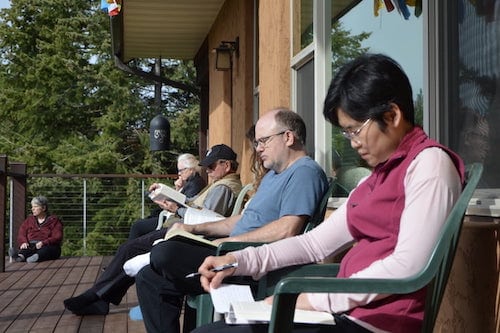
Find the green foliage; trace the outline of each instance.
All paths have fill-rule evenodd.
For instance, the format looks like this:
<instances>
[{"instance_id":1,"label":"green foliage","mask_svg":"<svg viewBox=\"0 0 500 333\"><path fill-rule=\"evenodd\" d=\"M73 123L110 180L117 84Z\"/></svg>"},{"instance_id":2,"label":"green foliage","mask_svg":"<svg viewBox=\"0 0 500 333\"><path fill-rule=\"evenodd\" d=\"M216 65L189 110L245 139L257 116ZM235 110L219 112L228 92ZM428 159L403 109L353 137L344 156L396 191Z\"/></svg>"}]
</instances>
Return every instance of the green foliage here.
<instances>
[{"instance_id":1,"label":"green foliage","mask_svg":"<svg viewBox=\"0 0 500 333\"><path fill-rule=\"evenodd\" d=\"M332 57L332 71L334 75L341 66L359 56L369 51L368 48L362 47L362 42L371 36L371 33L364 32L357 35L351 35L349 31L345 30L341 22L336 20L332 25L332 32L331 37L333 54ZM347 166L358 166L362 163L357 152L352 149L350 142L345 139L338 128L332 126L332 145L334 153L338 160L334 163L336 167Z\"/></svg>"},{"instance_id":2,"label":"green foliage","mask_svg":"<svg viewBox=\"0 0 500 333\"><path fill-rule=\"evenodd\" d=\"M422 89L420 89L416 97L416 99L414 103L415 111L415 123L421 126L423 126L423 108L424 110L423 103L423 93Z\"/></svg>"},{"instance_id":3,"label":"green foliage","mask_svg":"<svg viewBox=\"0 0 500 333\"><path fill-rule=\"evenodd\" d=\"M174 144L180 151L185 152L190 152L196 155L197 151L192 149L194 147L198 147L198 136L193 136L193 132L198 132L199 128L200 116L199 104L190 109L186 110L178 115L171 123L172 132L172 136L174 139Z\"/></svg>"},{"instance_id":4,"label":"green foliage","mask_svg":"<svg viewBox=\"0 0 500 333\"><path fill-rule=\"evenodd\" d=\"M0 153L9 155L9 161L21 161L27 163L29 173L82 174L172 173L175 169L177 153L187 151L196 152L199 126L199 98L192 93L166 86L162 88L162 105L154 105L154 82L147 82L116 67L111 54L109 17L99 9L101 1L75 0L70 2L59 0L12 0L10 8L0 11L0 120ZM88 187L90 202L104 208L91 214L89 218L86 245L89 252L98 254L105 247L116 247L129 225L140 216L138 197L103 191L109 185L106 180L93 180ZM30 195L43 194L50 198L55 212L63 207L57 204L74 203L75 211L62 211L71 220L81 218L81 191L73 196L61 197L60 193L74 189L74 179L50 180L54 183L49 185L47 179L30 180ZM158 113L164 113L172 123L172 151L159 153L149 151L149 122ZM191 62L162 60L162 76L191 86L195 85L195 71ZM81 254L83 242L74 242L83 232L80 222L67 221L65 228L64 255ZM146 70L150 69L154 61L150 59L134 64ZM120 186L136 190L138 185L125 180Z\"/></svg>"},{"instance_id":5,"label":"green foliage","mask_svg":"<svg viewBox=\"0 0 500 333\"><path fill-rule=\"evenodd\" d=\"M342 65L355 58L369 51L367 47L362 47L362 42L370 37L371 33L364 32L357 35L351 35L349 30L345 30L340 20L332 23L332 29L331 40L333 53L332 58L332 70L334 74Z\"/></svg>"}]
</instances>

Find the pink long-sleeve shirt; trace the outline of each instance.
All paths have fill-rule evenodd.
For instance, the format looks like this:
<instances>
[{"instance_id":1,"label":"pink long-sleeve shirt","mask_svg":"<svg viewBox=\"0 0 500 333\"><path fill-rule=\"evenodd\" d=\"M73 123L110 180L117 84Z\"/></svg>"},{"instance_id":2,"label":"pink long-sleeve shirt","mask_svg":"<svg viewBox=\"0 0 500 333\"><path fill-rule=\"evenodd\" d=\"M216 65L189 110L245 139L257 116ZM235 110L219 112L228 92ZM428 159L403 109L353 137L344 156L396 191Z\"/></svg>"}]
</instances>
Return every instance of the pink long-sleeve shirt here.
<instances>
[{"instance_id":1,"label":"pink long-sleeve shirt","mask_svg":"<svg viewBox=\"0 0 500 333\"><path fill-rule=\"evenodd\" d=\"M420 271L428 260L440 230L448 214L461 193L462 185L461 179L456 167L446 152L439 148L433 147L425 149L417 155L409 165L404 178L405 201L394 251L385 257L374 261L366 267L350 275L349 278L402 278L411 276ZM327 220L310 232L296 237L286 239L256 248L250 248L232 253L239 263L236 274L241 275L251 275L257 279L269 271L287 266L321 261L346 245L354 242L354 238L349 230L347 219L347 208L348 201L331 214ZM347 312L358 307L389 296L377 294L308 294L308 298L315 310L336 313ZM384 331L365 322L352 318L363 326L375 331Z\"/></svg>"}]
</instances>

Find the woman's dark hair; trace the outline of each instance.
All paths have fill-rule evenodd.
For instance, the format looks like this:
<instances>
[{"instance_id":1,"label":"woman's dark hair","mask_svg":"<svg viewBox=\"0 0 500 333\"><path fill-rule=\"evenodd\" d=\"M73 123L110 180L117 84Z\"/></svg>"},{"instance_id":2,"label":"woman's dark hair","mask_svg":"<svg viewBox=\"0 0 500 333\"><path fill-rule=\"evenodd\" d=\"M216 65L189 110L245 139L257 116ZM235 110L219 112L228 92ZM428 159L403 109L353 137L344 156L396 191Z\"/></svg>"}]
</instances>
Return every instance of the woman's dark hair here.
<instances>
[{"instance_id":1,"label":"woman's dark hair","mask_svg":"<svg viewBox=\"0 0 500 333\"><path fill-rule=\"evenodd\" d=\"M332 80L325 100L323 112L326 119L336 126L339 126L338 117L338 111L340 110L356 121L362 122L370 118L376 121L382 131L387 127L383 119L383 114L391 109L391 104L396 104L402 112L404 118L414 125L414 106L411 86L408 78L398 63L389 57L381 54L365 54L342 66Z\"/></svg>"},{"instance_id":2,"label":"woman's dark hair","mask_svg":"<svg viewBox=\"0 0 500 333\"><path fill-rule=\"evenodd\" d=\"M256 149L252 149L251 162L250 160L251 165L250 170L254 175L253 190L251 191L255 192L259 186L262 179L264 177L268 170L263 166L263 162L258 155ZM255 141L255 125L253 125L246 131L246 138L251 142L252 148Z\"/></svg>"}]
</instances>

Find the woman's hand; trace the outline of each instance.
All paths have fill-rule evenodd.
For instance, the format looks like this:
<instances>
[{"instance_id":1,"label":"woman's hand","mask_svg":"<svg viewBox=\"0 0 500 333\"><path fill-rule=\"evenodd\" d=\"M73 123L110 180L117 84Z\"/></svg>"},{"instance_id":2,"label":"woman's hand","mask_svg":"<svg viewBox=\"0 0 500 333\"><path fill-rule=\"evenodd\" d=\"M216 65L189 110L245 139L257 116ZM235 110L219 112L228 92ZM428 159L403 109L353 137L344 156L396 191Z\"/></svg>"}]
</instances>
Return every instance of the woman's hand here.
<instances>
[{"instance_id":1,"label":"woman's hand","mask_svg":"<svg viewBox=\"0 0 500 333\"><path fill-rule=\"evenodd\" d=\"M230 254L223 256L210 256L206 258L197 271L201 274L200 282L205 291L209 292L211 288L212 289L218 288L222 282L224 278L233 275L237 268L232 268L217 272L212 271L213 268L227 264L236 263L236 258Z\"/></svg>"},{"instance_id":2,"label":"woman's hand","mask_svg":"<svg viewBox=\"0 0 500 333\"><path fill-rule=\"evenodd\" d=\"M29 244L27 243L23 243L20 245L20 249L27 249L29 246Z\"/></svg>"},{"instance_id":3,"label":"woman's hand","mask_svg":"<svg viewBox=\"0 0 500 333\"><path fill-rule=\"evenodd\" d=\"M43 247L43 243L44 242L40 241L35 244L37 250L38 249L39 249Z\"/></svg>"},{"instance_id":4,"label":"woman's hand","mask_svg":"<svg viewBox=\"0 0 500 333\"><path fill-rule=\"evenodd\" d=\"M178 191L183 188L183 187L185 184L185 182L183 178L178 178L174 183L175 189Z\"/></svg>"}]
</instances>

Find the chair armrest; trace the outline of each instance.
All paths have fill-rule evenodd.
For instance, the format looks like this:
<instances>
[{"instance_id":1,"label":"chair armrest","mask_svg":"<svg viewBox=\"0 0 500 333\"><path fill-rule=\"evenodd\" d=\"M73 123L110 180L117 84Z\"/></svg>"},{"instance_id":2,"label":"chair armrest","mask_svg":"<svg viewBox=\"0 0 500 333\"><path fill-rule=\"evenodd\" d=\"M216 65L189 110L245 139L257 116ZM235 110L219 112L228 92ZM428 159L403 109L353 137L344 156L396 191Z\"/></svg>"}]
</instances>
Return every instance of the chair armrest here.
<instances>
[{"instance_id":1,"label":"chair armrest","mask_svg":"<svg viewBox=\"0 0 500 333\"><path fill-rule=\"evenodd\" d=\"M269 332L276 332L291 331L293 326L293 319L296 300L300 293L371 293L394 294L405 294L413 292L420 289L426 284L423 278L413 277L405 279L371 279L341 278L318 276L296 277L287 276L277 284L274 291L273 306L270 324L269 328ZM309 265L312 266L324 266L322 265Z\"/></svg>"},{"instance_id":2,"label":"chair armrest","mask_svg":"<svg viewBox=\"0 0 500 333\"><path fill-rule=\"evenodd\" d=\"M217 255L222 255L228 252L240 250L250 246L254 246L254 247L266 244L265 242L224 242L220 244L219 245L217 249Z\"/></svg>"},{"instance_id":3,"label":"chair armrest","mask_svg":"<svg viewBox=\"0 0 500 333\"><path fill-rule=\"evenodd\" d=\"M278 283L275 289L275 295L284 294L315 293L377 293L400 294L405 294L413 292L425 286L425 282L422 286L417 280L412 278L406 279L369 279L347 278L341 278L318 276L307 276L303 277L293 276L287 276Z\"/></svg>"},{"instance_id":4,"label":"chair armrest","mask_svg":"<svg viewBox=\"0 0 500 333\"><path fill-rule=\"evenodd\" d=\"M309 277L335 277L338 273L340 265L335 263L333 264L313 264L301 266L295 269L289 273L282 277L282 279L292 277L302 278Z\"/></svg>"}]
</instances>

